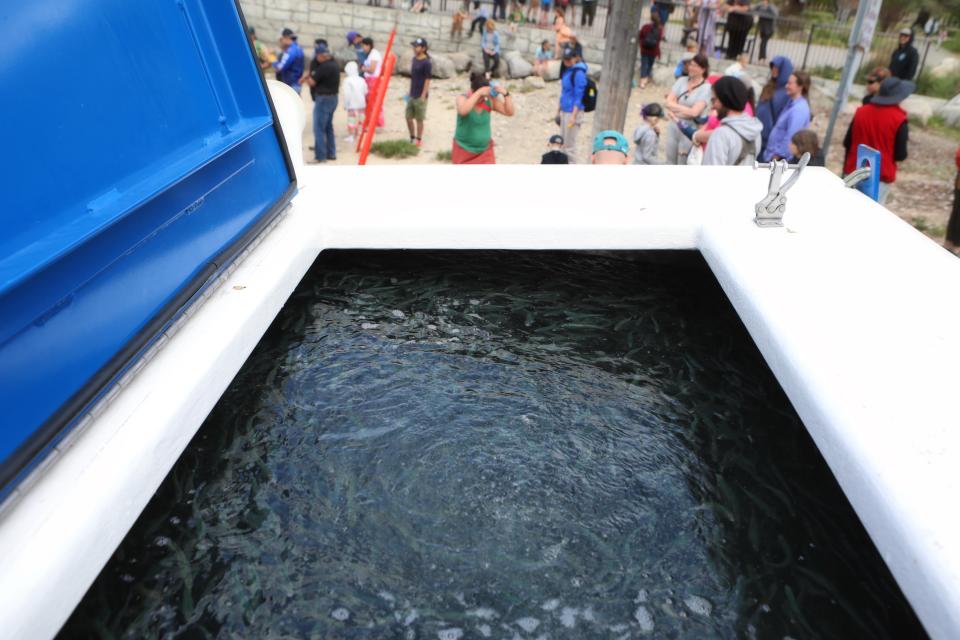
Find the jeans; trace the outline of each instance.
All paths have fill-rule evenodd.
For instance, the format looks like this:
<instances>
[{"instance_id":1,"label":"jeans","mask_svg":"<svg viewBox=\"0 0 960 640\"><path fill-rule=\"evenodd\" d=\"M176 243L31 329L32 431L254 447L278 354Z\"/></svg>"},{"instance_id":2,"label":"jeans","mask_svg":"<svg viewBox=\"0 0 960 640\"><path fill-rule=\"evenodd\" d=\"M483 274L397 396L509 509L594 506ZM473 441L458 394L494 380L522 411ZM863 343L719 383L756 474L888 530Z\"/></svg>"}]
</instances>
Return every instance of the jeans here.
<instances>
[{"instance_id":1,"label":"jeans","mask_svg":"<svg viewBox=\"0 0 960 640\"><path fill-rule=\"evenodd\" d=\"M588 24L592 27L594 21L596 9L596 0L586 0L582 3L581 18L581 26L584 26Z\"/></svg>"},{"instance_id":2,"label":"jeans","mask_svg":"<svg viewBox=\"0 0 960 640\"><path fill-rule=\"evenodd\" d=\"M490 55L484 52L483 54L484 68L484 72L490 72L492 76L497 73L498 65L499 67L500 55L498 54Z\"/></svg>"},{"instance_id":3,"label":"jeans","mask_svg":"<svg viewBox=\"0 0 960 640\"><path fill-rule=\"evenodd\" d=\"M568 158L569 164L577 164L577 139L583 120L583 111L578 111L575 119L572 112L561 112L561 129L560 134L563 138L563 150Z\"/></svg>"},{"instance_id":4,"label":"jeans","mask_svg":"<svg viewBox=\"0 0 960 640\"><path fill-rule=\"evenodd\" d=\"M315 139L315 158L319 161L331 160L336 159L335 134L333 128L333 116L338 104L338 95L318 95L314 98L313 127Z\"/></svg>"},{"instance_id":5,"label":"jeans","mask_svg":"<svg viewBox=\"0 0 960 640\"><path fill-rule=\"evenodd\" d=\"M760 35L760 46L758 59L762 61L766 61L767 57L767 43L771 36L771 34L765 34L761 32Z\"/></svg>"},{"instance_id":6,"label":"jeans","mask_svg":"<svg viewBox=\"0 0 960 640\"><path fill-rule=\"evenodd\" d=\"M654 64L655 56L649 55L641 55L640 74L640 78L648 78L651 76L652 70Z\"/></svg>"}]
</instances>

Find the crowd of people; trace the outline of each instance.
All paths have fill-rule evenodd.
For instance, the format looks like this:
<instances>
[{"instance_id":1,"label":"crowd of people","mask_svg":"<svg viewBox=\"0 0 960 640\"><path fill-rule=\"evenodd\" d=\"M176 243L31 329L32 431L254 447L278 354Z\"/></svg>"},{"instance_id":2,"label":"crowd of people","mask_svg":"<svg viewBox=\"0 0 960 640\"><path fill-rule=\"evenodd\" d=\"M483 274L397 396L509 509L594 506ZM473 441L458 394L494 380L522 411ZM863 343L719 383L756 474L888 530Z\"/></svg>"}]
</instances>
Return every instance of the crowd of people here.
<instances>
[{"instance_id":1,"label":"crowd of people","mask_svg":"<svg viewBox=\"0 0 960 640\"><path fill-rule=\"evenodd\" d=\"M793 162L809 152L812 166L825 164L817 134L809 128L813 115L809 101L811 78L807 73L795 70L790 58L778 55L768 62L769 74L762 86L750 76L746 54L736 55L723 73L711 73L711 38L700 41L685 33L687 50L674 71L676 78L662 102L642 105L642 121L629 140L621 132L605 131L594 138L588 161L595 163L742 165L782 159ZM336 139L332 122L342 92L349 142L361 131L369 97L378 89L385 61L372 39L351 30L345 37L357 60L346 64L344 80L327 41L317 38L309 64L293 30L281 31L278 56L252 36L262 70L274 69L278 79L298 91L307 84L313 101L314 163L336 160ZM896 176L897 163L906 159L909 134L907 114L899 105L911 93L918 60L911 29L904 29L888 67L874 69L867 77L866 94L844 137L844 174L857 169L857 150L861 143L881 151L879 200L883 202ZM451 152L453 164L495 163L491 124L492 114L510 118L516 111L509 90L495 79L499 71L502 44L493 13L481 5L469 32L479 29L484 69L470 74L469 89L456 99L456 123ZM542 41L535 55L534 74L543 75L550 60L560 57L560 93L555 120L559 132L550 137L543 164L577 164L578 143L585 114L596 105L596 90L575 34L565 22L572 3L555 0L541 3L541 12L553 12L554 42ZM409 44L413 50L405 113L410 143L422 145L433 69L427 40L418 37ZM655 1L637 35L639 62L639 86L644 89L650 81L664 35L664 25L673 4ZM731 0L719 7L714 0L692 0L684 5L698 8L699 19L708 23L695 31L700 35L711 34L709 9L726 15L728 34L738 15L753 19L748 0ZM766 0L755 11L761 17L760 34L766 33L762 19L776 19L776 8ZM732 33L728 57L737 52L737 40ZM375 116L378 129L384 127L383 109ZM765 57L765 41L761 41L761 57Z\"/></svg>"}]
</instances>

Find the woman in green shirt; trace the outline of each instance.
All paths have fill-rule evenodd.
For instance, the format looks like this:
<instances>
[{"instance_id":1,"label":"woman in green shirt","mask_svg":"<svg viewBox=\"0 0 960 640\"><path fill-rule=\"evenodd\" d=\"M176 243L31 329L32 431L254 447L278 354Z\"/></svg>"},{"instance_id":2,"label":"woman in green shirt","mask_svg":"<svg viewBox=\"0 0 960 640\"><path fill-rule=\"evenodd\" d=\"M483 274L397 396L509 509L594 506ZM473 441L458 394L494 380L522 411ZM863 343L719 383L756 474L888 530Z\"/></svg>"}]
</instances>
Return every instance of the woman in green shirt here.
<instances>
[{"instance_id":1,"label":"woman in green shirt","mask_svg":"<svg viewBox=\"0 0 960 640\"><path fill-rule=\"evenodd\" d=\"M471 87L471 94L457 97L457 120L452 152L452 164L495 164L495 159L490 124L491 112L495 111L509 117L515 113L512 99L508 91L499 91L493 98L489 80L485 73L475 72L470 75Z\"/></svg>"}]
</instances>

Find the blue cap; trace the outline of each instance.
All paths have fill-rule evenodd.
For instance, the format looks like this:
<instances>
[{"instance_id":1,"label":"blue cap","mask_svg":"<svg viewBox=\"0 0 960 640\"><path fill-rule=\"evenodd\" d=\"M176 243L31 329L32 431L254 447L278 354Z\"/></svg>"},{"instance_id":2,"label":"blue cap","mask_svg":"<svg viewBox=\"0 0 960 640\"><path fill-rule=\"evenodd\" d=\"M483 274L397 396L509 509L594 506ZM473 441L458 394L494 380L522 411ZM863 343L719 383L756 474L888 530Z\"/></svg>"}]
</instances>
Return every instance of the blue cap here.
<instances>
[{"instance_id":1,"label":"blue cap","mask_svg":"<svg viewBox=\"0 0 960 640\"><path fill-rule=\"evenodd\" d=\"M629 155L629 142L620 132L612 130L606 130L597 134L594 139L593 146L593 154L605 150L617 151L622 153L626 156ZM606 142L610 139L616 140L614 142Z\"/></svg>"},{"instance_id":2,"label":"blue cap","mask_svg":"<svg viewBox=\"0 0 960 640\"><path fill-rule=\"evenodd\" d=\"M330 51L326 43L318 43L314 50L314 55L326 54Z\"/></svg>"}]
</instances>

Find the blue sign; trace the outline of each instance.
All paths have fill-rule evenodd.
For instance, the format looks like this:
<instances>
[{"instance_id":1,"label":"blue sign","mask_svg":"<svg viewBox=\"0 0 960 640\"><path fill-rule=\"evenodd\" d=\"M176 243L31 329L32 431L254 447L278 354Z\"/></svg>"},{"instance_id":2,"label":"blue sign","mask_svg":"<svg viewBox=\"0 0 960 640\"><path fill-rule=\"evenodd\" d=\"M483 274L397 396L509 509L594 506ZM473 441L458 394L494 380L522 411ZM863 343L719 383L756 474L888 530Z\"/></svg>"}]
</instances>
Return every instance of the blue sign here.
<instances>
[{"instance_id":1,"label":"blue sign","mask_svg":"<svg viewBox=\"0 0 960 640\"><path fill-rule=\"evenodd\" d=\"M857 149L857 158L856 167L858 169L864 166L869 166L871 170L870 175L867 179L859 183L856 188L875 201L879 199L880 170L881 162L881 152L866 145L860 144Z\"/></svg>"}]
</instances>

